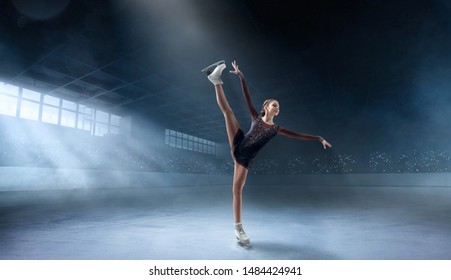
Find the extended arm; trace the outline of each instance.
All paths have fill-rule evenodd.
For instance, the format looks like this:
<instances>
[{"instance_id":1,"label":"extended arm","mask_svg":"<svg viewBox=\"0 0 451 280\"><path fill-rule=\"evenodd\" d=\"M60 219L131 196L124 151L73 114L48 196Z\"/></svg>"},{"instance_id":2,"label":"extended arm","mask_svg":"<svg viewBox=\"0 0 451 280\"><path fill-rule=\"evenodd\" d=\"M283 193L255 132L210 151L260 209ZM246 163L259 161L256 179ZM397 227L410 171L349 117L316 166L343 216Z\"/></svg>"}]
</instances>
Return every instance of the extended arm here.
<instances>
[{"instance_id":1,"label":"extended arm","mask_svg":"<svg viewBox=\"0 0 451 280\"><path fill-rule=\"evenodd\" d=\"M288 137L300 140L314 141L318 141L322 143L324 147L324 148L328 147L330 148L332 147L325 139L320 136L309 135L307 134L302 134L295 132L290 131L282 127L279 127L278 134Z\"/></svg>"},{"instance_id":2,"label":"extended arm","mask_svg":"<svg viewBox=\"0 0 451 280\"><path fill-rule=\"evenodd\" d=\"M237 63L236 65L236 61L235 61L231 63L233 64L232 65L235 70L230 72L235 74L239 76L243 93L245 100L251 115L252 120L254 120L258 115L258 113L251 101L249 90L245 79L243 74L242 73L239 69Z\"/></svg>"}]
</instances>

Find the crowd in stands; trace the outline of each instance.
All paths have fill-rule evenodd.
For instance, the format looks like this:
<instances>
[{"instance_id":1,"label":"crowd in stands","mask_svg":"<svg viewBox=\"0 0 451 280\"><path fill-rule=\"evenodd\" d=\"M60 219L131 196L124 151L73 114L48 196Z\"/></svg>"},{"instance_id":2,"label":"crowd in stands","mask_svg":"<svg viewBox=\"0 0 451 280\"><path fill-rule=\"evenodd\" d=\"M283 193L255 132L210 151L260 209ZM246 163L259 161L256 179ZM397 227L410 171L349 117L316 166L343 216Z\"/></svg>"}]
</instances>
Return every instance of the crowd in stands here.
<instances>
[{"instance_id":1,"label":"crowd in stands","mask_svg":"<svg viewBox=\"0 0 451 280\"><path fill-rule=\"evenodd\" d=\"M187 173L229 175L233 173L233 160L229 159L219 159L211 155L185 151L183 153L168 147L161 149L137 147L138 145L117 141L109 142L110 140L96 137L81 141L67 141L63 143L56 141L30 141L30 139L18 137L13 138L1 136L0 141L0 166L18 166L64 168L101 169L112 169L174 173ZM315 156L301 155L292 155L288 158L279 159L259 157L251 164L250 173L263 175L280 174L294 175L299 174L330 174L353 173L426 173L451 172L451 151L432 150L422 151L415 150L390 152L382 151L374 151L368 154L352 154L348 153L338 154L330 150Z\"/></svg>"}]
</instances>

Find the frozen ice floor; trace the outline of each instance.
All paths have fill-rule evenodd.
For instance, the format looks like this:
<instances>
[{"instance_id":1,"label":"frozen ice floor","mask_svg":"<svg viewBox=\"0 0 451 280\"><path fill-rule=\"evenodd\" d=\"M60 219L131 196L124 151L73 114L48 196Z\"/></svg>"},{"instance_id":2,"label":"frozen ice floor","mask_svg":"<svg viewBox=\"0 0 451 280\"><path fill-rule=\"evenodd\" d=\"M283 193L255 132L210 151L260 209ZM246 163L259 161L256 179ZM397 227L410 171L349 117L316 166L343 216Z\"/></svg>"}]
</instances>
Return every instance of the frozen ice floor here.
<instances>
[{"instance_id":1,"label":"frozen ice floor","mask_svg":"<svg viewBox=\"0 0 451 280\"><path fill-rule=\"evenodd\" d=\"M451 259L451 188L411 187L354 187L246 186L244 192L243 225L251 240L251 246L245 249L237 243L233 231L233 217L231 207L231 186L205 187L133 188L18 192L0 192L0 259L89 260L104 259L108 260L171 259L177 260L192 259L294 259L311 260L330 259L368 260L421 259Z\"/></svg>"}]
</instances>

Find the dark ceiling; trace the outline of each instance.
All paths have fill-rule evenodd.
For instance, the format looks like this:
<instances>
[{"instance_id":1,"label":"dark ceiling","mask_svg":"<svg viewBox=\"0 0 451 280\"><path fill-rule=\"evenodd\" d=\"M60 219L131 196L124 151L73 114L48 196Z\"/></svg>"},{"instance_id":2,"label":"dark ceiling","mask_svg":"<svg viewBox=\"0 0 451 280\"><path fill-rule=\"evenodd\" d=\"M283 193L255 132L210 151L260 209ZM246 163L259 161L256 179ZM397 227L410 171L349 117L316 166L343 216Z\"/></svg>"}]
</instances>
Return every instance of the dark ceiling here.
<instances>
[{"instance_id":1,"label":"dark ceiling","mask_svg":"<svg viewBox=\"0 0 451 280\"><path fill-rule=\"evenodd\" d=\"M277 121L285 127L304 132L313 133L324 131L337 135L344 129L352 127L348 137L354 137L369 127L389 125L392 121L407 118L421 118L417 108L426 104L431 108L450 101L433 92L449 88L450 42L450 5L445 1L331 1L231 0L227 1L205 0L110 0L13 0L2 1L0 33L0 79L5 82L19 85L125 116L141 117L166 127L215 141L225 142L225 127L222 115L216 104L213 87L200 71L204 66L224 58L230 70L230 62L236 58L249 83L256 108L267 98L278 98L281 105L281 113ZM248 113L241 95L239 80L227 71L224 75L224 87L230 103L244 129L248 127ZM418 90L430 84L439 85L426 93Z\"/></svg>"}]
</instances>

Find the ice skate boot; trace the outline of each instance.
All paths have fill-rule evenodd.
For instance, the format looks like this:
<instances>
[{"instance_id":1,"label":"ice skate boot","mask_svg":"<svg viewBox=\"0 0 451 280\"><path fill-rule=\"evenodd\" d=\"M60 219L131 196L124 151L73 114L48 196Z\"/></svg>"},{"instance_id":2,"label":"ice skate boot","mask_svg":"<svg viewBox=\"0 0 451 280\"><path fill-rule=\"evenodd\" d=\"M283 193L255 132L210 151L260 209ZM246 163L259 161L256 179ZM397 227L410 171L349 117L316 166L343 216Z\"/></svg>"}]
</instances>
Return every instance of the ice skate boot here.
<instances>
[{"instance_id":1,"label":"ice skate boot","mask_svg":"<svg viewBox=\"0 0 451 280\"><path fill-rule=\"evenodd\" d=\"M217 66L221 64L225 64L225 61L223 60L217 62L212 64L213 65L208 66L200 71L204 73L207 75L207 76L211 74L216 67Z\"/></svg>"},{"instance_id":2,"label":"ice skate boot","mask_svg":"<svg viewBox=\"0 0 451 280\"><path fill-rule=\"evenodd\" d=\"M235 235L238 240L241 244L246 246L249 245L250 241L243 229L243 227L241 223L236 223L235 226Z\"/></svg>"},{"instance_id":3,"label":"ice skate boot","mask_svg":"<svg viewBox=\"0 0 451 280\"><path fill-rule=\"evenodd\" d=\"M222 72L226 67L224 61L219 61L203 69L202 72L206 73L208 78L215 86L223 84L223 80L222 82L221 77Z\"/></svg>"}]
</instances>

